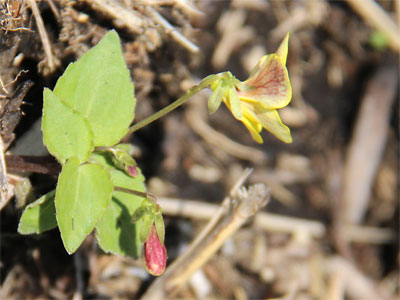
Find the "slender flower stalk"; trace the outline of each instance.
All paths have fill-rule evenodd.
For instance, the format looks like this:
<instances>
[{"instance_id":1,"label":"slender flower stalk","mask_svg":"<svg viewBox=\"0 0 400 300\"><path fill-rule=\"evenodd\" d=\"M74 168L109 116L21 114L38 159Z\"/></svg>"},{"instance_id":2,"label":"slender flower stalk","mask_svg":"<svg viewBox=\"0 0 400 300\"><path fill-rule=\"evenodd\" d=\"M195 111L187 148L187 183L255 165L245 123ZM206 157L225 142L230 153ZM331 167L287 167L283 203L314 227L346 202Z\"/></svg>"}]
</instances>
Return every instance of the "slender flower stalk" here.
<instances>
[{"instance_id":1,"label":"slender flower stalk","mask_svg":"<svg viewBox=\"0 0 400 300\"><path fill-rule=\"evenodd\" d=\"M193 87L188 90L185 95L182 96L164 108L154 114L134 125L129 128L128 133L132 133L138 130L156 120L175 109L186 102L188 100L194 95L199 92L210 84L210 77L213 76L218 76L216 75L211 75L202 80L199 85Z\"/></svg>"}]
</instances>

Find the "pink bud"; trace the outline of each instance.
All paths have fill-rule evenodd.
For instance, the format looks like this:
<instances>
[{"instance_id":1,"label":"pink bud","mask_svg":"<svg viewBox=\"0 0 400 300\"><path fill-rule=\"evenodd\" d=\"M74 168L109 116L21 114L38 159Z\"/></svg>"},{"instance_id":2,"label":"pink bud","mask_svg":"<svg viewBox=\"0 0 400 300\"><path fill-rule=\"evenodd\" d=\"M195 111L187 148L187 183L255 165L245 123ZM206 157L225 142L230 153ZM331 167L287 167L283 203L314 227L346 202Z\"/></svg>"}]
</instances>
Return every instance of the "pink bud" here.
<instances>
[{"instance_id":1,"label":"pink bud","mask_svg":"<svg viewBox=\"0 0 400 300\"><path fill-rule=\"evenodd\" d=\"M144 245L146 267L148 272L154 276L158 276L162 274L166 267L167 257L167 253L165 245L160 242L156 229L153 223L151 231Z\"/></svg>"},{"instance_id":2,"label":"pink bud","mask_svg":"<svg viewBox=\"0 0 400 300\"><path fill-rule=\"evenodd\" d=\"M127 168L126 166L126 171L128 174L129 175L132 177L137 177L138 175L138 171L136 167L137 166L128 166Z\"/></svg>"}]
</instances>

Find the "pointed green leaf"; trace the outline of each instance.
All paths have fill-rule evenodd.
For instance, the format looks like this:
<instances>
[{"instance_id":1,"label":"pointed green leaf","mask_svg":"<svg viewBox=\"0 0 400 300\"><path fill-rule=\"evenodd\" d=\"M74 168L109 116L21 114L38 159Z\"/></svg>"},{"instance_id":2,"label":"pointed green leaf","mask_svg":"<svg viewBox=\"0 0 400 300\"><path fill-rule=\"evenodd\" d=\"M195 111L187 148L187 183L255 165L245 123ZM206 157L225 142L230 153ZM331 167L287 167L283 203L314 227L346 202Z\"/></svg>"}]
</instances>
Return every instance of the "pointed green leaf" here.
<instances>
[{"instance_id":1,"label":"pointed green leaf","mask_svg":"<svg viewBox=\"0 0 400 300\"><path fill-rule=\"evenodd\" d=\"M85 161L88 157L93 148L92 140L93 136L87 122L84 119L81 115L72 109L50 90L46 88L44 90L44 101L42 122L43 140L49 152L58 159L57 160L64 164L66 160L73 156L77 158L81 162Z\"/></svg>"},{"instance_id":2,"label":"pointed green leaf","mask_svg":"<svg viewBox=\"0 0 400 300\"><path fill-rule=\"evenodd\" d=\"M18 228L18 232L22 234L31 234L35 233L38 234L51 229L57 227L56 215L54 203L55 189L39 198L27 206L25 208L20 220Z\"/></svg>"},{"instance_id":3,"label":"pointed green leaf","mask_svg":"<svg viewBox=\"0 0 400 300\"><path fill-rule=\"evenodd\" d=\"M134 91L134 87L130 77L130 73L126 66L122 54L120 41L118 35L115 31L109 31L99 43L80 58L77 62L70 64L63 75L57 82L54 93L77 111L81 113L88 121L93 132L95 146L110 146L116 144L127 133L128 129L134 118L134 110L135 104Z\"/></svg>"},{"instance_id":4,"label":"pointed green leaf","mask_svg":"<svg viewBox=\"0 0 400 300\"><path fill-rule=\"evenodd\" d=\"M111 200L113 187L109 173L104 167L98 164L84 164L80 165L78 159L73 157L63 166L62 171L58 179L58 183L56 193L55 204L57 215L57 219L64 245L68 253L74 253L85 238L94 228L96 224L104 214Z\"/></svg>"},{"instance_id":5,"label":"pointed green leaf","mask_svg":"<svg viewBox=\"0 0 400 300\"><path fill-rule=\"evenodd\" d=\"M131 217L134 213L141 205L144 199L138 196L114 190L111 204L102 218L96 225L96 238L102 250L106 252L136 258L139 256L141 247L139 236L140 229L142 224L141 220L135 223L131 223ZM145 191L144 178L139 168L137 168L139 173L138 177L131 177L123 171L114 169L110 171L113 185L143 192ZM97 162L102 164L111 169L112 165L112 161L109 154L105 153L99 154L93 153L91 158Z\"/></svg>"}]
</instances>

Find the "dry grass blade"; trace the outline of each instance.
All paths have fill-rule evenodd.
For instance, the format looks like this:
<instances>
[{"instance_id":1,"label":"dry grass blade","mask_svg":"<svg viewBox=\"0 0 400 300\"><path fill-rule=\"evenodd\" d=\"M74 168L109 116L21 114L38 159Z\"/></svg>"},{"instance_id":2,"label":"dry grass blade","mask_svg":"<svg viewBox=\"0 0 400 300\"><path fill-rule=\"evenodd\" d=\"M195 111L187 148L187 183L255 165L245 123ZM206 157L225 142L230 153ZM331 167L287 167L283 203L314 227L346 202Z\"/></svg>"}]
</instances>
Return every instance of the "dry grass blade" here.
<instances>
[{"instance_id":1,"label":"dry grass blade","mask_svg":"<svg viewBox=\"0 0 400 300\"><path fill-rule=\"evenodd\" d=\"M163 27L165 31L173 37L177 42L188 50L193 53L198 53L199 51L199 47L190 41L184 36L175 28L160 14L153 8L152 7L148 7L147 6L146 11L152 20L157 24L158 24Z\"/></svg>"},{"instance_id":2,"label":"dry grass blade","mask_svg":"<svg viewBox=\"0 0 400 300\"><path fill-rule=\"evenodd\" d=\"M58 62L54 56L53 57L50 41L46 30L44 24L43 20L40 14L40 12L35 0L27 0L28 4L31 8L33 14L35 18L39 33L47 59L47 61L50 72L53 72L56 68L58 64Z\"/></svg>"},{"instance_id":3,"label":"dry grass blade","mask_svg":"<svg viewBox=\"0 0 400 300\"><path fill-rule=\"evenodd\" d=\"M7 175L7 171L5 162L5 158L4 154L5 150L3 140L2 142L2 138L0 135L0 211L7 203L8 188Z\"/></svg>"},{"instance_id":4,"label":"dry grass blade","mask_svg":"<svg viewBox=\"0 0 400 300\"><path fill-rule=\"evenodd\" d=\"M375 1L369 0L346 0L353 8L356 11L363 17L366 22L384 33L387 37L389 41L389 45L398 53L400 50L400 37L399 24L395 24L387 14Z\"/></svg>"},{"instance_id":5,"label":"dry grass blade","mask_svg":"<svg viewBox=\"0 0 400 300\"><path fill-rule=\"evenodd\" d=\"M132 32L136 34L140 34L143 33L143 29L145 25L145 20L138 14L134 11L128 9L122 6L115 1L105 0L84 0L89 4L95 9L99 11L112 18L117 27L125 27Z\"/></svg>"}]
</instances>

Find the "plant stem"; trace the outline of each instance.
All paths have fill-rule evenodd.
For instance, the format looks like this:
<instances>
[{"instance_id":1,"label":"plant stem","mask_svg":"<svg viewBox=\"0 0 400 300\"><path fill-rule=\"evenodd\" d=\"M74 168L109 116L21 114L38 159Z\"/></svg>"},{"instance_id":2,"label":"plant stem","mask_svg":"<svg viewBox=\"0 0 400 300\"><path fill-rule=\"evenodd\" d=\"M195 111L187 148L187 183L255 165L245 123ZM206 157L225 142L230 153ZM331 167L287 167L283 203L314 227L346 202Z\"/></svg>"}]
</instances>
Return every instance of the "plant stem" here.
<instances>
[{"instance_id":1,"label":"plant stem","mask_svg":"<svg viewBox=\"0 0 400 300\"><path fill-rule=\"evenodd\" d=\"M178 107L184 103L190 98L197 93L208 86L211 82L215 80L217 76L221 76L221 73L216 75L211 75L205 78L201 81L199 85L193 87L188 90L185 95L182 96L164 108L154 114L134 125L129 128L128 133L132 133L138 130L156 120Z\"/></svg>"},{"instance_id":2,"label":"plant stem","mask_svg":"<svg viewBox=\"0 0 400 300\"><path fill-rule=\"evenodd\" d=\"M138 196L144 198L152 200L156 202L156 198L153 194L130 189L117 186L114 186L114 191L117 191L126 193Z\"/></svg>"},{"instance_id":3,"label":"plant stem","mask_svg":"<svg viewBox=\"0 0 400 300\"><path fill-rule=\"evenodd\" d=\"M34 156L12 155L6 155L5 160L8 171L15 172L31 172L58 176L61 170L61 167L54 158L47 156Z\"/></svg>"}]
</instances>

